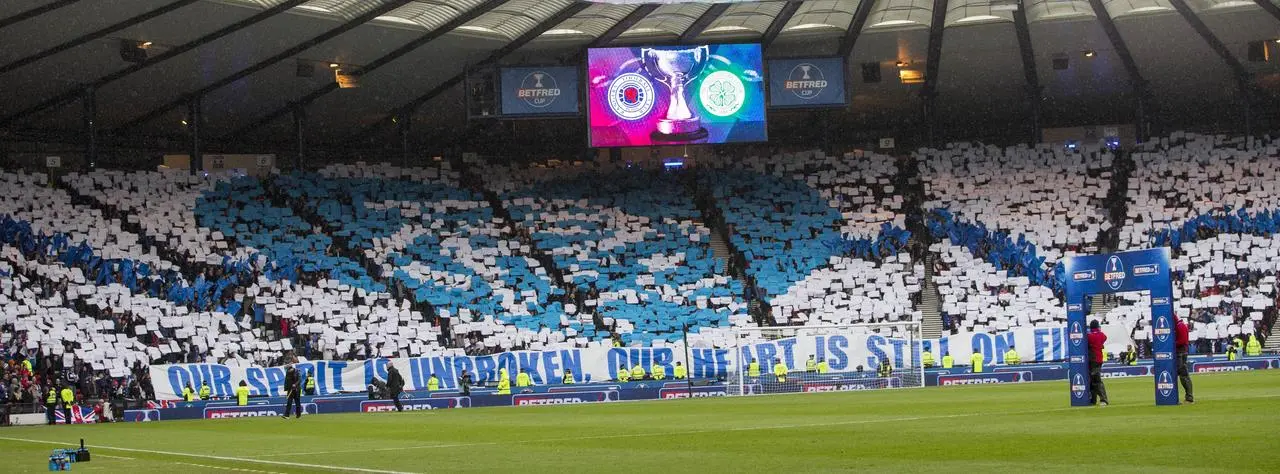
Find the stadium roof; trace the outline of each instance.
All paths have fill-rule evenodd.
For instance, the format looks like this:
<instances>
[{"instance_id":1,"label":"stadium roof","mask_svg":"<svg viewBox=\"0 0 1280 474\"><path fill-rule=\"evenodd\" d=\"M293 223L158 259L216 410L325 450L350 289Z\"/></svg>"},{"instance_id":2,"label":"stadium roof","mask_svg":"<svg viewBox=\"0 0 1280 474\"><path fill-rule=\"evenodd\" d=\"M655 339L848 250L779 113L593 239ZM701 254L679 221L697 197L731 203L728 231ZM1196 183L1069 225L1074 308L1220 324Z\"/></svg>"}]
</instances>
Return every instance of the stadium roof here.
<instances>
[{"instance_id":1,"label":"stadium roof","mask_svg":"<svg viewBox=\"0 0 1280 474\"><path fill-rule=\"evenodd\" d=\"M304 103L315 141L337 141L387 121L393 112L415 112L420 121L445 125L463 118L460 75L469 64L576 63L584 46L688 42L764 41L768 57L848 54L854 98L848 112L861 122L892 121L919 114L922 92L935 91L942 120L965 121L1029 107L1028 84L1039 85L1046 122L1104 122L1125 117L1138 83L1145 86L1160 113L1211 116L1240 107L1239 81L1250 81L1274 97L1280 65L1275 42L1268 45L1269 62L1249 61L1249 42L1280 39L1280 0L865 0L750 1L390 0L9 0L0 4L0 129L76 131L80 127L83 89L93 85L101 129L108 132L180 135L188 101L198 95L202 100L206 135L231 140L289 136L291 108ZM361 88L338 90L329 67L361 74ZM127 63L119 52L123 41L145 49L146 61ZM859 64L879 63L883 77L879 83L863 82ZM924 83L903 83L899 70L924 73Z\"/></svg>"}]
</instances>

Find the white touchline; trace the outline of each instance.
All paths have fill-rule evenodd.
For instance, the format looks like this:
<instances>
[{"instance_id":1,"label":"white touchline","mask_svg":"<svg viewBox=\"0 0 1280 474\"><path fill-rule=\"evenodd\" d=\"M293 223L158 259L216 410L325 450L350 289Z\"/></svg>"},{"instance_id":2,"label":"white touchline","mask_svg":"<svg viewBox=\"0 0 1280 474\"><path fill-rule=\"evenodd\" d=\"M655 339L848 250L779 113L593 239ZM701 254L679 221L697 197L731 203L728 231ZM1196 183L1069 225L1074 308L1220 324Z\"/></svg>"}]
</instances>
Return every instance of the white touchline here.
<instances>
[{"instance_id":1,"label":"white touchline","mask_svg":"<svg viewBox=\"0 0 1280 474\"><path fill-rule=\"evenodd\" d=\"M288 452L272 454L258 455L254 458L286 457L295 456L336 454L364 452L397 451L420 449L433 449L457 447L470 447L502 444L498 442L480 442L475 443L438 444L432 445L418 445L402 447L357 449L342 450L304 452ZM589 438L572 438L575 439L591 439Z\"/></svg>"},{"instance_id":2,"label":"white touchline","mask_svg":"<svg viewBox=\"0 0 1280 474\"><path fill-rule=\"evenodd\" d=\"M267 474L283 474L273 471L266 471L250 469L238 468L200 464L182 462L178 462L174 464L197 467L208 469L232 471L235 472L245 472Z\"/></svg>"},{"instance_id":3,"label":"white touchline","mask_svg":"<svg viewBox=\"0 0 1280 474\"><path fill-rule=\"evenodd\" d=\"M132 452L196 458L238 462L275 465L316 469L334 471L358 472L380 474L415 474L409 472L326 465L246 458L154 450L96 445L86 445L86 447L116 451ZM0 437L0 440L64 446L68 443L51 441L6 437Z\"/></svg>"},{"instance_id":4,"label":"white touchline","mask_svg":"<svg viewBox=\"0 0 1280 474\"><path fill-rule=\"evenodd\" d=\"M96 454L95 457L99 457L115 459L130 460L135 460L135 458L129 457L100 454Z\"/></svg>"},{"instance_id":5,"label":"white touchline","mask_svg":"<svg viewBox=\"0 0 1280 474\"><path fill-rule=\"evenodd\" d=\"M603 439L685 435L727 432L804 428L929 420L982 416L1008 416L1027 415L1086 409L1081 407L1062 407L1050 409L998 412L980 412L924 416L855 420L802 424L772 425L714 429L657 432L540 439L516 440L501 442L488 442L420 445L397 447L288 453L273 454L257 456L258 458L312 455L340 454L366 452L401 451L424 449L432 449L538 443L551 442L565 442ZM1261 395L1255 396L1214 398L1212 401L1267 398L1280 398L1280 395ZM1113 408L1148 406L1146 403L1111 404Z\"/></svg>"}]
</instances>

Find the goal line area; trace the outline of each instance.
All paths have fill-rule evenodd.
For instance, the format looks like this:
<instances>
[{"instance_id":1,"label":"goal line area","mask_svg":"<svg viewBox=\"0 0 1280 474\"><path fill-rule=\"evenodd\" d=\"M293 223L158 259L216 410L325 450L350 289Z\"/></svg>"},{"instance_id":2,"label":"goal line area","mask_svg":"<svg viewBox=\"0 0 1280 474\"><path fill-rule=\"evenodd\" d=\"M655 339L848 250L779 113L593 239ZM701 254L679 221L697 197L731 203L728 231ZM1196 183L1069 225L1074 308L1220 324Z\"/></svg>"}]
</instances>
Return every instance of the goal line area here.
<instances>
[{"instance_id":1,"label":"goal line area","mask_svg":"<svg viewBox=\"0 0 1280 474\"><path fill-rule=\"evenodd\" d=\"M890 388L920 387L924 385L924 367L921 362L920 323L913 321L887 323L739 328L734 331L734 354L738 360L730 368L728 394L734 395L850 391Z\"/></svg>"}]
</instances>

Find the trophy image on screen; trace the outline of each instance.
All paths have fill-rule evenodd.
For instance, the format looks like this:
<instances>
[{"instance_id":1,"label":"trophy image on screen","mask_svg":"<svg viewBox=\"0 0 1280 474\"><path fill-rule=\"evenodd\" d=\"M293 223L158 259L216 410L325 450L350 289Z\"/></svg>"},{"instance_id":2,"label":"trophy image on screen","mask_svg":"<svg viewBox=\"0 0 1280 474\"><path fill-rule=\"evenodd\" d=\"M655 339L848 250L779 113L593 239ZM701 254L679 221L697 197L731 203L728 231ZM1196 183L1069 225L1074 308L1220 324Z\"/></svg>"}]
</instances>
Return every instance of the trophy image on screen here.
<instances>
[{"instance_id":1,"label":"trophy image on screen","mask_svg":"<svg viewBox=\"0 0 1280 474\"><path fill-rule=\"evenodd\" d=\"M710 57L710 50L708 46L699 46L691 49L673 50L663 50L647 48L642 49L640 54L646 73L669 88L670 98L665 118L658 120L657 129L651 135L655 141L675 142L696 140L708 137L708 131L701 126L700 120L689 107L686 86L699 77L705 68Z\"/></svg>"}]
</instances>

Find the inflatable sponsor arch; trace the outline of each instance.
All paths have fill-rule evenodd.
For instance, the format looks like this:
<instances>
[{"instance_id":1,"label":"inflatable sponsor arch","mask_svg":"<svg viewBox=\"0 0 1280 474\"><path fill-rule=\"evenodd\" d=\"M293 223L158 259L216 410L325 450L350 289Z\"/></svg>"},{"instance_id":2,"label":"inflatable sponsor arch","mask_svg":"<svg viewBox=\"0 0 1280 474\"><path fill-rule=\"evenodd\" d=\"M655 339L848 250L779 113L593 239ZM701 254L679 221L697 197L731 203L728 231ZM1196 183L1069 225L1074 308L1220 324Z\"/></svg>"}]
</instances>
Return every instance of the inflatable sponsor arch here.
<instances>
[{"instance_id":1,"label":"inflatable sponsor arch","mask_svg":"<svg viewBox=\"0 0 1280 474\"><path fill-rule=\"evenodd\" d=\"M1154 363L1151 372L1155 379L1155 401L1157 405L1177 405L1179 401L1178 388L1175 380L1173 299L1170 269L1170 249L1166 247L1109 254L1069 257L1063 260L1067 312L1068 350L1069 359L1068 372L1071 406L1089 406L1090 380L1087 358L1088 348L1085 335L1086 322L1085 299L1093 295L1149 290L1151 299L1152 348Z\"/></svg>"}]
</instances>

